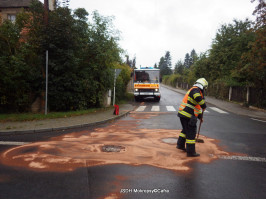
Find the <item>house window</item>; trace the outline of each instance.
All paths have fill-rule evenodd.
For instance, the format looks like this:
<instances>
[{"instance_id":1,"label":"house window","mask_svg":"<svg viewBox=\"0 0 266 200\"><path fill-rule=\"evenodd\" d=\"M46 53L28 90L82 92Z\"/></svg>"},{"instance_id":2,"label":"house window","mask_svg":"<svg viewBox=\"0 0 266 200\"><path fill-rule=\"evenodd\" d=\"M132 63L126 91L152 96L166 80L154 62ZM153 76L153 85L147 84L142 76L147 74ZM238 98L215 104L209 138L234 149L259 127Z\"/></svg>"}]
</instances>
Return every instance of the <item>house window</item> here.
<instances>
[{"instance_id":1,"label":"house window","mask_svg":"<svg viewBox=\"0 0 266 200\"><path fill-rule=\"evenodd\" d=\"M7 16L8 20L12 21L10 22L15 22L16 18L16 15L14 14L8 14Z\"/></svg>"}]
</instances>

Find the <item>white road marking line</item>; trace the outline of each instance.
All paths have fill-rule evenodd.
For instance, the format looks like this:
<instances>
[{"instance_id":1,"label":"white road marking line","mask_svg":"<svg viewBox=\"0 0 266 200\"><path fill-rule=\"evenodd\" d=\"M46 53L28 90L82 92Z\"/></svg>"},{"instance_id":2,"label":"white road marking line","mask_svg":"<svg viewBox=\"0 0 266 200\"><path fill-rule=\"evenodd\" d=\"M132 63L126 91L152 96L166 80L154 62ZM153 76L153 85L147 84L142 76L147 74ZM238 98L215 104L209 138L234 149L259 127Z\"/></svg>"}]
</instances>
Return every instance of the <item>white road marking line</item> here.
<instances>
[{"instance_id":1,"label":"white road marking line","mask_svg":"<svg viewBox=\"0 0 266 200\"><path fill-rule=\"evenodd\" d=\"M170 112L175 111L176 111L174 107L172 106L166 106L167 110L168 111L172 111Z\"/></svg>"},{"instance_id":2,"label":"white road marking line","mask_svg":"<svg viewBox=\"0 0 266 200\"><path fill-rule=\"evenodd\" d=\"M209 111L207 110L205 110L204 113L209 113Z\"/></svg>"},{"instance_id":3,"label":"white road marking line","mask_svg":"<svg viewBox=\"0 0 266 200\"><path fill-rule=\"evenodd\" d=\"M29 142L22 142L8 141L0 141L0 145L13 145L18 146L22 145L29 144Z\"/></svg>"},{"instance_id":4,"label":"white road marking line","mask_svg":"<svg viewBox=\"0 0 266 200\"><path fill-rule=\"evenodd\" d=\"M238 160L247 161L262 162L266 162L266 158L258 157L241 156L240 156L217 156L222 159L233 160Z\"/></svg>"},{"instance_id":5,"label":"white road marking line","mask_svg":"<svg viewBox=\"0 0 266 200\"><path fill-rule=\"evenodd\" d=\"M224 114L229 114L229 113L222 110L218 108L214 107L208 107L211 109L219 113Z\"/></svg>"},{"instance_id":6,"label":"white road marking line","mask_svg":"<svg viewBox=\"0 0 266 200\"><path fill-rule=\"evenodd\" d=\"M135 111L140 112L141 112L145 110L146 106L139 106L137 110Z\"/></svg>"},{"instance_id":7,"label":"white road marking line","mask_svg":"<svg viewBox=\"0 0 266 200\"><path fill-rule=\"evenodd\" d=\"M256 121L258 121L266 123L266 121L261 120L253 118L249 118Z\"/></svg>"},{"instance_id":8,"label":"white road marking line","mask_svg":"<svg viewBox=\"0 0 266 200\"><path fill-rule=\"evenodd\" d=\"M158 106L152 106L152 107L151 111L154 112L159 112L160 111L160 107Z\"/></svg>"}]
</instances>

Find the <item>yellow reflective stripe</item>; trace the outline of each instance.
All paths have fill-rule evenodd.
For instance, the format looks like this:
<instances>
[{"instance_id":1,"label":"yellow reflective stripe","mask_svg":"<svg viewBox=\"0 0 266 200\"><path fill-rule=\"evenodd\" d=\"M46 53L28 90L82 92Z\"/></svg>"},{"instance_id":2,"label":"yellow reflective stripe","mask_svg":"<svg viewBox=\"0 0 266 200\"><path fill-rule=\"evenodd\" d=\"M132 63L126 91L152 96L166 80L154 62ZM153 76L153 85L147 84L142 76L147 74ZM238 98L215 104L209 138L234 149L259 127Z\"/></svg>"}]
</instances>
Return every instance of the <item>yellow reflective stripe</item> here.
<instances>
[{"instance_id":1,"label":"yellow reflective stripe","mask_svg":"<svg viewBox=\"0 0 266 200\"><path fill-rule=\"evenodd\" d=\"M186 103L182 103L183 105L189 107L193 109L195 109L195 107L191 105Z\"/></svg>"},{"instance_id":2,"label":"yellow reflective stripe","mask_svg":"<svg viewBox=\"0 0 266 200\"><path fill-rule=\"evenodd\" d=\"M179 111L179 113L189 118L191 118L192 115L184 111Z\"/></svg>"},{"instance_id":3,"label":"yellow reflective stripe","mask_svg":"<svg viewBox=\"0 0 266 200\"><path fill-rule=\"evenodd\" d=\"M200 112L201 111L194 111L194 112L197 116Z\"/></svg>"},{"instance_id":4,"label":"yellow reflective stripe","mask_svg":"<svg viewBox=\"0 0 266 200\"><path fill-rule=\"evenodd\" d=\"M186 106L191 108L194 109L194 110L199 112L200 110L195 107L191 105L186 103L183 103L179 106L183 105L181 106Z\"/></svg>"},{"instance_id":5,"label":"yellow reflective stripe","mask_svg":"<svg viewBox=\"0 0 266 200\"><path fill-rule=\"evenodd\" d=\"M190 97L188 97L188 101L189 101L194 104L197 105L198 104L195 100Z\"/></svg>"},{"instance_id":6,"label":"yellow reflective stripe","mask_svg":"<svg viewBox=\"0 0 266 200\"><path fill-rule=\"evenodd\" d=\"M201 96L200 93L195 93L193 96L194 99L196 99L196 97Z\"/></svg>"},{"instance_id":7,"label":"yellow reflective stripe","mask_svg":"<svg viewBox=\"0 0 266 200\"><path fill-rule=\"evenodd\" d=\"M189 144L195 144L196 140L190 140L186 139L186 143Z\"/></svg>"},{"instance_id":8,"label":"yellow reflective stripe","mask_svg":"<svg viewBox=\"0 0 266 200\"><path fill-rule=\"evenodd\" d=\"M196 113L202 113L202 110L201 109L197 109L193 111Z\"/></svg>"},{"instance_id":9,"label":"yellow reflective stripe","mask_svg":"<svg viewBox=\"0 0 266 200\"><path fill-rule=\"evenodd\" d=\"M199 105L203 105L205 102L205 100L203 98L202 101L199 102Z\"/></svg>"},{"instance_id":10,"label":"yellow reflective stripe","mask_svg":"<svg viewBox=\"0 0 266 200\"><path fill-rule=\"evenodd\" d=\"M185 108L186 107L185 103L180 103L182 104L178 107L182 108Z\"/></svg>"},{"instance_id":11,"label":"yellow reflective stripe","mask_svg":"<svg viewBox=\"0 0 266 200\"><path fill-rule=\"evenodd\" d=\"M186 138L186 135L184 133L180 133L179 137L180 136L181 137Z\"/></svg>"},{"instance_id":12,"label":"yellow reflective stripe","mask_svg":"<svg viewBox=\"0 0 266 200\"><path fill-rule=\"evenodd\" d=\"M184 109L181 105L179 108L179 113L184 115L190 118L191 118L192 115L182 110ZM202 114L202 110L198 110L197 108L194 108L194 112L196 116L200 114Z\"/></svg>"}]
</instances>

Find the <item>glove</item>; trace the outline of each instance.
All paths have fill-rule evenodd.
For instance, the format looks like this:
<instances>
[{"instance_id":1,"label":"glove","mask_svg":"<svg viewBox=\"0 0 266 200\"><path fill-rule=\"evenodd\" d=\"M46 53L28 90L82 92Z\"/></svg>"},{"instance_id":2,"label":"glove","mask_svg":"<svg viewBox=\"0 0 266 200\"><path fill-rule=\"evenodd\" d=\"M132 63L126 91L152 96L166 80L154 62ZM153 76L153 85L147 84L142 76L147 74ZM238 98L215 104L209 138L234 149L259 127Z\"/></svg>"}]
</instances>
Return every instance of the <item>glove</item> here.
<instances>
[{"instance_id":1,"label":"glove","mask_svg":"<svg viewBox=\"0 0 266 200\"><path fill-rule=\"evenodd\" d=\"M200 114L198 115L198 119L202 120L202 116L204 115Z\"/></svg>"}]
</instances>

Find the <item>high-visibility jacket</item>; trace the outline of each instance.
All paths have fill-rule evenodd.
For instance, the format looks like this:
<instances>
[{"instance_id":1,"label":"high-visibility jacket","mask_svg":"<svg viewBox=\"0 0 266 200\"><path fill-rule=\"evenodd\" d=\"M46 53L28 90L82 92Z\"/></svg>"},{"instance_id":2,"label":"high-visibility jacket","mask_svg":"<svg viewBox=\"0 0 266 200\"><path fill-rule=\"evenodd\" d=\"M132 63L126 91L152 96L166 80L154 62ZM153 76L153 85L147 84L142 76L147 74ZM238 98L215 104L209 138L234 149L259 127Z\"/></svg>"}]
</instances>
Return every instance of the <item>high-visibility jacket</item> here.
<instances>
[{"instance_id":1,"label":"high-visibility jacket","mask_svg":"<svg viewBox=\"0 0 266 200\"><path fill-rule=\"evenodd\" d=\"M206 104L204 98L204 97L201 91L198 87L194 86L187 92L179 108L178 116L180 117L184 117L191 118L193 115L197 117L202 114L202 109L204 109L206 108Z\"/></svg>"}]
</instances>

